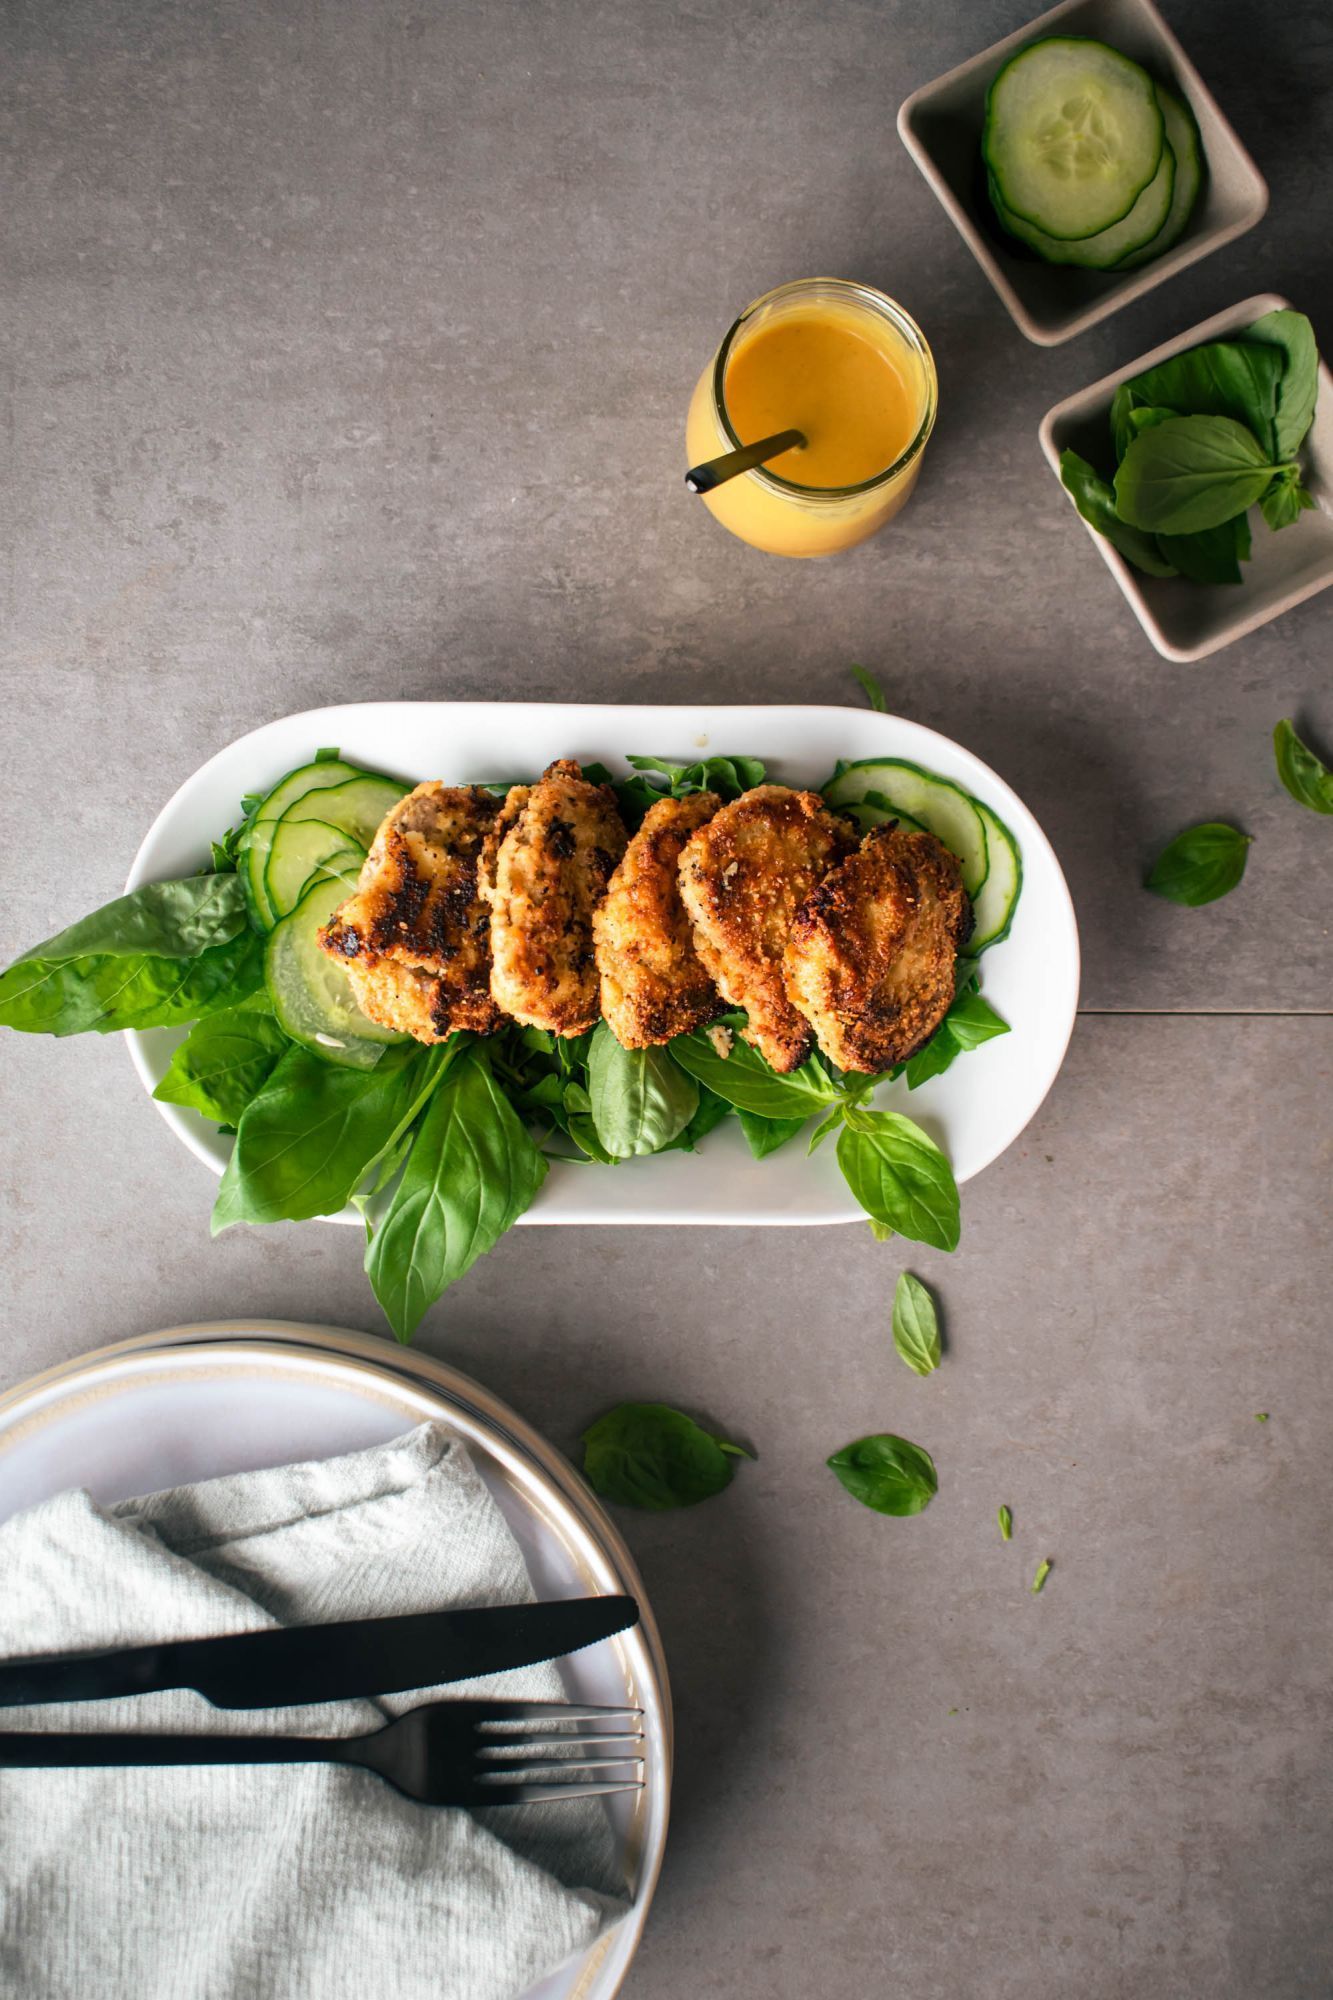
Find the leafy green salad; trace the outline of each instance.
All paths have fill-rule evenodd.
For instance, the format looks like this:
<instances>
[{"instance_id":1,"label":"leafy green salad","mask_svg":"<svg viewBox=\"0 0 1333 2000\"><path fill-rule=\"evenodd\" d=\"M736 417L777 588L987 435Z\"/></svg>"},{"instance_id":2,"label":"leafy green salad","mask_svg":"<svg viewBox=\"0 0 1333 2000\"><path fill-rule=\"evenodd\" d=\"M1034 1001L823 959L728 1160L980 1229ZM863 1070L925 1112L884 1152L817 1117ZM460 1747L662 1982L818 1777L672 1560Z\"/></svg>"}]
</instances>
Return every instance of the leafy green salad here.
<instances>
[{"instance_id":1,"label":"leafy green salad","mask_svg":"<svg viewBox=\"0 0 1333 2000\"><path fill-rule=\"evenodd\" d=\"M746 1018L735 1012L659 1048L625 1050L604 1023L574 1039L515 1024L485 1038L461 1032L429 1047L375 1025L358 1010L344 970L318 947L318 932L352 889L378 824L409 786L323 751L266 793L242 800L240 822L215 841L201 873L137 888L24 954L0 976L0 1026L61 1036L90 1031L186 1029L153 1095L202 1115L235 1139L213 1210L212 1229L332 1216L355 1204L366 1222L365 1271L398 1338L408 1339L426 1311L530 1207L549 1171L615 1167L644 1156L695 1149L732 1117L760 1160L809 1131L808 1151L835 1137L837 1164L874 1230L953 1250L960 1238L959 1193L946 1155L910 1117L872 1106L877 1077L843 1073L819 1054L782 1076L740 1037ZM979 954L1008 933L1022 884L1019 850L1002 820L955 784L899 759L840 765L824 791L829 803L867 827L892 818L934 832L958 857L976 914L970 957L958 961L954 1003L931 1041L900 1068L910 1091L1008 1028L979 990ZM765 780L756 758L713 758L689 766L632 756L627 780L591 764L584 775L612 785L631 831L656 800L707 788L730 800Z\"/></svg>"},{"instance_id":2,"label":"leafy green salad","mask_svg":"<svg viewBox=\"0 0 1333 2000\"><path fill-rule=\"evenodd\" d=\"M1300 451L1314 418L1320 359L1309 318L1286 309L1268 313L1234 339L1210 342L1178 354L1116 388L1109 422L1116 469L1110 482L1073 449L1061 453L1061 478L1083 518L1140 572L1156 578L1182 577L1201 584L1238 584L1253 549L1249 510L1257 504L1269 530L1283 530L1317 504L1302 482Z\"/></svg>"}]
</instances>

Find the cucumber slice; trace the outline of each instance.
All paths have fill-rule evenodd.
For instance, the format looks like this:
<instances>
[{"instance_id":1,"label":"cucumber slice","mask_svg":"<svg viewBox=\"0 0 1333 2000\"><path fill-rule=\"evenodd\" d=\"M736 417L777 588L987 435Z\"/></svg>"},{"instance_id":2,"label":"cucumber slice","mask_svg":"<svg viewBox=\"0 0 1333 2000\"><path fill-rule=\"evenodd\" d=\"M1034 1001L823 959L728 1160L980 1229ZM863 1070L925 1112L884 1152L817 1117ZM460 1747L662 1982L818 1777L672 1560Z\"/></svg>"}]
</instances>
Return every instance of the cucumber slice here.
<instances>
[{"instance_id":1,"label":"cucumber slice","mask_svg":"<svg viewBox=\"0 0 1333 2000\"><path fill-rule=\"evenodd\" d=\"M331 1062L365 1068L377 1063L385 1044L401 1042L407 1037L371 1022L356 1005L345 970L319 948L318 932L346 898L345 886L337 880L315 885L272 931L266 947L265 982L279 1024L288 1035Z\"/></svg>"},{"instance_id":2,"label":"cucumber slice","mask_svg":"<svg viewBox=\"0 0 1333 2000\"><path fill-rule=\"evenodd\" d=\"M1162 112L1147 72L1116 50L1089 38L1051 37L1029 45L1006 63L992 82L987 98L981 151L1005 209L1047 236L1070 240L1092 237L1127 216L1158 171L1165 142Z\"/></svg>"},{"instance_id":3,"label":"cucumber slice","mask_svg":"<svg viewBox=\"0 0 1333 2000\"><path fill-rule=\"evenodd\" d=\"M252 913L260 928L270 931L277 919L268 900L264 878L275 825L289 807L312 789L335 787L360 774L356 767L337 759L328 759L299 767L284 778L267 795L238 847L238 867Z\"/></svg>"},{"instance_id":4,"label":"cucumber slice","mask_svg":"<svg viewBox=\"0 0 1333 2000\"><path fill-rule=\"evenodd\" d=\"M317 866L302 887L302 895L319 884L331 881L340 883L345 897L355 893L366 856L361 848L349 844Z\"/></svg>"},{"instance_id":5,"label":"cucumber slice","mask_svg":"<svg viewBox=\"0 0 1333 2000\"><path fill-rule=\"evenodd\" d=\"M385 816L411 787L390 779L362 773L333 787L303 796L290 807L283 817L283 826L319 820L343 832L344 837L364 849L369 848Z\"/></svg>"},{"instance_id":6,"label":"cucumber slice","mask_svg":"<svg viewBox=\"0 0 1333 2000\"><path fill-rule=\"evenodd\" d=\"M989 860L987 877L974 901L974 927L967 949L973 955L1000 941L1008 934L1021 890L1022 880L1021 855L1013 835L995 813L980 800L972 799L986 829Z\"/></svg>"},{"instance_id":7,"label":"cucumber slice","mask_svg":"<svg viewBox=\"0 0 1333 2000\"><path fill-rule=\"evenodd\" d=\"M898 815L907 814L937 837L958 859L964 885L974 901L988 874L986 827L972 797L958 786L906 760L875 760L854 762L827 786L824 796L834 810L861 804L873 792Z\"/></svg>"},{"instance_id":8,"label":"cucumber slice","mask_svg":"<svg viewBox=\"0 0 1333 2000\"><path fill-rule=\"evenodd\" d=\"M1001 225L1012 235L1029 246L1048 263L1103 271L1116 266L1120 260L1152 242L1164 228L1171 210L1176 173L1175 156L1169 144L1163 147L1158 171L1124 218L1092 237L1072 241L1050 236L1008 211L994 188L991 199Z\"/></svg>"},{"instance_id":9,"label":"cucumber slice","mask_svg":"<svg viewBox=\"0 0 1333 2000\"><path fill-rule=\"evenodd\" d=\"M321 865L352 852L357 856L357 870L365 857L365 848L350 841L344 829L319 819L295 820L284 818L274 827L264 880L267 900L277 922L294 910ZM321 792L313 795L317 799L327 795Z\"/></svg>"},{"instance_id":10,"label":"cucumber slice","mask_svg":"<svg viewBox=\"0 0 1333 2000\"><path fill-rule=\"evenodd\" d=\"M922 822L895 805L883 793L871 791L860 801L845 807L845 813L864 831L894 820L905 830L911 832L929 831Z\"/></svg>"},{"instance_id":11,"label":"cucumber slice","mask_svg":"<svg viewBox=\"0 0 1333 2000\"><path fill-rule=\"evenodd\" d=\"M1174 245L1184 231L1198 199L1203 180L1204 160L1199 130L1191 110L1181 97L1159 82L1155 87L1163 113L1167 142L1176 161L1175 181L1169 213L1158 235L1149 243L1124 256L1116 269L1136 269Z\"/></svg>"}]
</instances>

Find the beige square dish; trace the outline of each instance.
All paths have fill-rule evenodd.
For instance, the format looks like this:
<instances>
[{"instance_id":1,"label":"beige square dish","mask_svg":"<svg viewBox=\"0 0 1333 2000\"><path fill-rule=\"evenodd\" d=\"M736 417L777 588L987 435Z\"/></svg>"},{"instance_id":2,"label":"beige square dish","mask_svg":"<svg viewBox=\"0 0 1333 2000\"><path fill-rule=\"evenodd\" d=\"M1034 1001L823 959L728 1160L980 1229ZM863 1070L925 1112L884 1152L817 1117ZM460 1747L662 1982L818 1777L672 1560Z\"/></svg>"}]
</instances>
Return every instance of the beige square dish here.
<instances>
[{"instance_id":1,"label":"beige square dish","mask_svg":"<svg viewBox=\"0 0 1333 2000\"><path fill-rule=\"evenodd\" d=\"M1150 0L1063 0L1061 4L908 97L898 112L898 129L903 142L1027 339L1044 346L1060 344L1247 231L1263 217L1268 204L1268 187L1184 51ZM1185 96L1200 128L1207 168L1203 189L1185 232L1172 248L1139 269L1116 275L1048 265L1028 253L1001 229L992 212L979 154L987 87L1004 62L1021 47L1052 33L1092 37L1114 46Z\"/></svg>"},{"instance_id":2,"label":"beige square dish","mask_svg":"<svg viewBox=\"0 0 1333 2000\"><path fill-rule=\"evenodd\" d=\"M1164 658L1183 663L1200 660L1333 584L1333 376L1321 359L1316 414L1301 452L1306 484L1319 506L1279 532L1271 532L1253 508L1253 557L1243 565L1241 585L1206 586L1180 579L1154 579L1132 568L1102 535L1083 522L1152 644ZM1058 480L1061 452L1071 447L1105 474L1110 470L1109 412L1115 389L1123 382L1199 343L1235 336L1267 313L1291 304L1277 294L1256 295L1194 327L1051 408L1038 429L1042 450ZM1071 514L1079 521L1072 499L1066 495Z\"/></svg>"}]
</instances>

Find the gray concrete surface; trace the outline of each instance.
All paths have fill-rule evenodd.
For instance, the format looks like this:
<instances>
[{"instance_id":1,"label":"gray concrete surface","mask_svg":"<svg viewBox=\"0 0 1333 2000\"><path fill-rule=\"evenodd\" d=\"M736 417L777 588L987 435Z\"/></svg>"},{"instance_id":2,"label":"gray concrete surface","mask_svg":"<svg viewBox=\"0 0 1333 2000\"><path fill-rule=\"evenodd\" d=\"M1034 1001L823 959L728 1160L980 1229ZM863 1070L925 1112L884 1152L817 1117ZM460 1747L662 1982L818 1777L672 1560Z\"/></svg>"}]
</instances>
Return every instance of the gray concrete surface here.
<instances>
[{"instance_id":1,"label":"gray concrete surface","mask_svg":"<svg viewBox=\"0 0 1333 2000\"><path fill-rule=\"evenodd\" d=\"M1315 0L1255 15L1236 0L1172 0L1168 12L1272 184L1271 216L1253 235L1059 351L1024 344L895 139L900 97L1024 18L1020 4L861 0L535 0L485 5L3 0L0 15L6 194L0 207L6 767L1 957L117 891L146 821L203 757L277 712L358 697L850 699L849 659L880 672L894 706L971 744L1019 788L1052 834L1080 908L1087 1010L1054 1093L1023 1141L966 1193L966 1242L954 1259L874 1245L865 1232L519 1231L429 1318L422 1340L491 1383L562 1443L620 1395L658 1395L710 1414L759 1448L726 1499L688 1515L625 1520L666 1631L680 1712L679 1804L659 1902L628 1993L801 2000L816 1988L883 1987L929 2000L1316 2000L1332 1991L1330 1674L1329 835L1276 787L1267 738L1284 713L1333 738L1329 597L1195 669L1153 655L1039 457L1034 426L1051 401L1253 290L1285 291L1333 342L1329 198L1333 49ZM176 1147L115 1044L10 1041L3 1050L3 1383L119 1335L190 1319L263 1312L375 1325L351 1233L313 1226L207 1240L208 1175ZM681 490L683 408L693 379L733 311L772 282L822 269L881 282L920 315L940 359L942 417L917 499L879 544L824 565L784 565L731 542ZM1182 823L1220 814L1257 836L1244 888L1208 911L1177 912L1137 887L1144 858ZM848 1502L821 1463L849 1435L900 1428L936 1453L942 1492L919 1521L885 1522ZM939 1288L949 1323L947 1365L919 1383L891 1355L888 1301L905 1261ZM1027 1591L1040 1556L1056 1563L1041 1599ZM1010 1548L993 1528L1000 1500L1016 1514Z\"/></svg>"}]
</instances>

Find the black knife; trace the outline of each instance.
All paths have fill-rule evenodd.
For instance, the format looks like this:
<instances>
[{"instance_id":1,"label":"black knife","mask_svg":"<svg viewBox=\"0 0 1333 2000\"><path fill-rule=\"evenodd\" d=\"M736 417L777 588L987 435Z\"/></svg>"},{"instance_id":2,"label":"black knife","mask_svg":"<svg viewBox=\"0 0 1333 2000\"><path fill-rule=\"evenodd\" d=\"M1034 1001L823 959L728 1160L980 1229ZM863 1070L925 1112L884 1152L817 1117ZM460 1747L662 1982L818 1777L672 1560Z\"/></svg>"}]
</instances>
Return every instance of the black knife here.
<instances>
[{"instance_id":1,"label":"black knife","mask_svg":"<svg viewBox=\"0 0 1333 2000\"><path fill-rule=\"evenodd\" d=\"M630 1596L610 1595L532 1604L435 1611L158 1644L119 1650L23 1659L0 1664L0 1706L111 1698L176 1688L194 1689L219 1708L260 1709L389 1693L488 1675L569 1654L634 1626L640 1617L637 1603Z\"/></svg>"}]
</instances>

